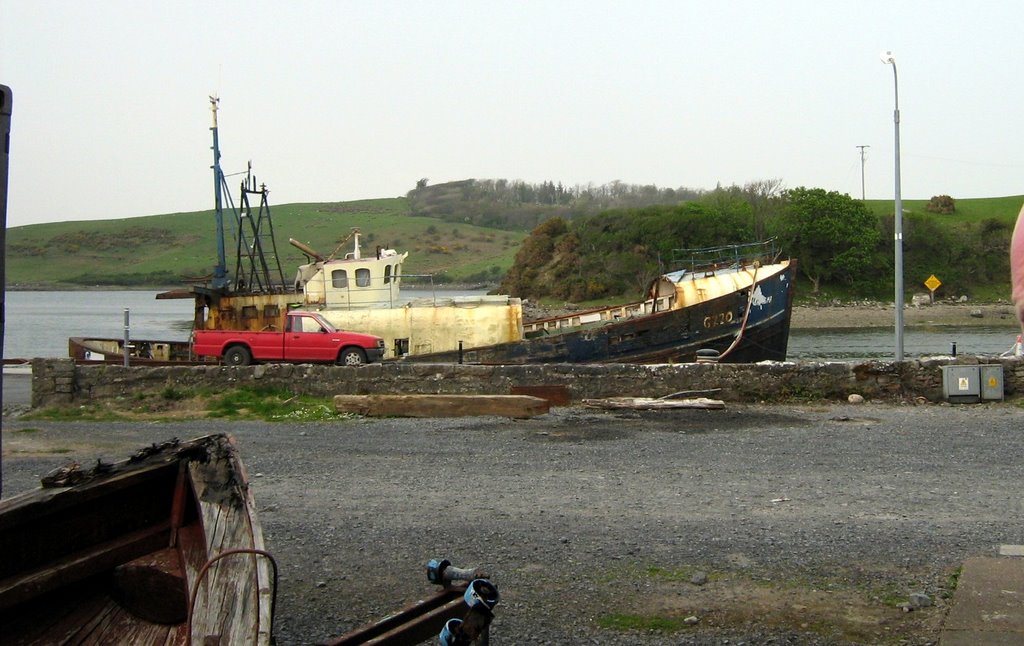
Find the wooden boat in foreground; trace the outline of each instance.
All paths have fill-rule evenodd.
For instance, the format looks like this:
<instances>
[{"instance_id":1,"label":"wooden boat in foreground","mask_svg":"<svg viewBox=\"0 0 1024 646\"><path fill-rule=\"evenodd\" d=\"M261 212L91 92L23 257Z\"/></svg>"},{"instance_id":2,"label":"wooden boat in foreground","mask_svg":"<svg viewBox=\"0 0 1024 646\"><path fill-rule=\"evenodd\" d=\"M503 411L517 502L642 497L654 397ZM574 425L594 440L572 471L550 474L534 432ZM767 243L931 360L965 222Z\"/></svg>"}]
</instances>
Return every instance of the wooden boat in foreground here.
<instances>
[{"instance_id":1,"label":"wooden boat in foreground","mask_svg":"<svg viewBox=\"0 0 1024 646\"><path fill-rule=\"evenodd\" d=\"M174 440L144 449L125 461L111 464L99 462L87 469L73 463L43 477L42 488L0 501L0 634L5 644L271 644L276 567L265 548L246 474L231 436L213 435L189 441Z\"/></svg>"}]
</instances>

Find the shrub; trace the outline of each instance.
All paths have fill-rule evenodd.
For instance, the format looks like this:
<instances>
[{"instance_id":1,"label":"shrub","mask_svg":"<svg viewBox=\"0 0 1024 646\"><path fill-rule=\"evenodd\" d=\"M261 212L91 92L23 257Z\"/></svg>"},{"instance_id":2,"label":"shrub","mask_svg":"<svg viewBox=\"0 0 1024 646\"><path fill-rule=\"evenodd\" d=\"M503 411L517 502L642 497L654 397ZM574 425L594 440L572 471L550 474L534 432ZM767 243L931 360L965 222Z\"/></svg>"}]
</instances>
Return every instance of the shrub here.
<instances>
[{"instance_id":1,"label":"shrub","mask_svg":"<svg viewBox=\"0 0 1024 646\"><path fill-rule=\"evenodd\" d=\"M927 212L942 214L952 214L955 210L955 201L950 195L939 195L931 198L925 208Z\"/></svg>"}]
</instances>

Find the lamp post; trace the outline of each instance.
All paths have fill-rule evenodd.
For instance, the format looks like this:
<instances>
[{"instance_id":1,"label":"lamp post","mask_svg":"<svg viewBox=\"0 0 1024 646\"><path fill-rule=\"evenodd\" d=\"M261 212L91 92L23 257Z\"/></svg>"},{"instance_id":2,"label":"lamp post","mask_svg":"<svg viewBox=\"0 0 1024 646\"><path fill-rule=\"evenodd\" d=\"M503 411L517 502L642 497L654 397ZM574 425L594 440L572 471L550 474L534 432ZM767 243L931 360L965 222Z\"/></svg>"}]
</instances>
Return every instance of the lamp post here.
<instances>
[{"instance_id":1,"label":"lamp post","mask_svg":"<svg viewBox=\"0 0 1024 646\"><path fill-rule=\"evenodd\" d=\"M881 59L884 64L892 65L894 77L894 91L895 101L894 116L895 182L894 246L895 280L895 361L902 361L904 357L903 344L903 245L902 218L901 182L900 159L900 119L898 103L898 81L896 61L891 51L881 53Z\"/></svg>"}]
</instances>

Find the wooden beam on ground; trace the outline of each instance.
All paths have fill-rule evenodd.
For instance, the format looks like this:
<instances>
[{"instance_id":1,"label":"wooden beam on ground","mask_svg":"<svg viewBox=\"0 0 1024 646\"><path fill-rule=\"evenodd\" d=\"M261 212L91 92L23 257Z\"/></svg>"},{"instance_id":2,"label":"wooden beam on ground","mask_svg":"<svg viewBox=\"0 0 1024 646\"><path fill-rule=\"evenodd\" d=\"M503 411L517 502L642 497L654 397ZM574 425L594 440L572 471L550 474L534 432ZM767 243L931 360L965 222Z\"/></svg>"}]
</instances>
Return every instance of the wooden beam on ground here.
<instances>
[{"instance_id":1,"label":"wooden beam on ground","mask_svg":"<svg viewBox=\"0 0 1024 646\"><path fill-rule=\"evenodd\" d=\"M542 398L548 400L552 406L567 406L571 405L571 396L568 388L563 385L538 385L536 386L513 386L510 391L512 395L525 395Z\"/></svg>"},{"instance_id":2,"label":"wooden beam on ground","mask_svg":"<svg viewBox=\"0 0 1024 646\"><path fill-rule=\"evenodd\" d=\"M354 413L376 417L426 417L495 416L526 418L549 413L550 403L547 399L521 395L439 395L335 395L334 400L335 410L340 413Z\"/></svg>"},{"instance_id":3,"label":"wooden beam on ground","mask_svg":"<svg viewBox=\"0 0 1024 646\"><path fill-rule=\"evenodd\" d=\"M582 403L588 407L606 409L680 409L684 408L709 409L724 409L726 404L721 400L704 398L682 399L657 399L634 397L615 397L604 399L584 399Z\"/></svg>"}]
</instances>

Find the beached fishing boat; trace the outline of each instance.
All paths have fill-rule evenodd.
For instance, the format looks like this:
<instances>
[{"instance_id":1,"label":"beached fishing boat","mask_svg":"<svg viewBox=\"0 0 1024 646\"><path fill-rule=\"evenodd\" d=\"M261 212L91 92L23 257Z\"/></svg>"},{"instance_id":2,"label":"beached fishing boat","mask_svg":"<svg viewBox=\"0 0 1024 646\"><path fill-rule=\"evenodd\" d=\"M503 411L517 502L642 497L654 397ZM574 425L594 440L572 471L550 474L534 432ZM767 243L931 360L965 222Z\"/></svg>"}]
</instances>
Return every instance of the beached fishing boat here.
<instances>
[{"instance_id":1,"label":"beached fishing boat","mask_svg":"<svg viewBox=\"0 0 1024 646\"><path fill-rule=\"evenodd\" d=\"M488 364L569 363L656 363L714 361L744 363L766 360L782 361L786 358L795 281L796 261L777 259L770 243L683 251L694 259L687 268L662 275L651 284L645 300L532 321L523 325L521 339L482 347L465 346L443 352L410 355L407 360L430 362L453 361Z\"/></svg>"},{"instance_id":2,"label":"beached fishing boat","mask_svg":"<svg viewBox=\"0 0 1024 646\"><path fill-rule=\"evenodd\" d=\"M276 568L266 551L244 468L230 436L214 435L190 441L175 440L149 447L123 462L64 466L43 478L42 488L0 501L0 639L7 644L271 644Z\"/></svg>"}]
</instances>

